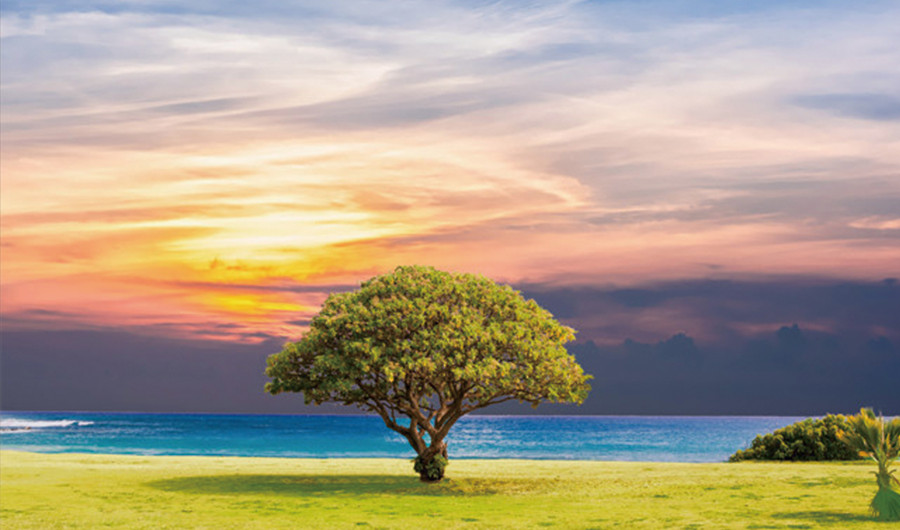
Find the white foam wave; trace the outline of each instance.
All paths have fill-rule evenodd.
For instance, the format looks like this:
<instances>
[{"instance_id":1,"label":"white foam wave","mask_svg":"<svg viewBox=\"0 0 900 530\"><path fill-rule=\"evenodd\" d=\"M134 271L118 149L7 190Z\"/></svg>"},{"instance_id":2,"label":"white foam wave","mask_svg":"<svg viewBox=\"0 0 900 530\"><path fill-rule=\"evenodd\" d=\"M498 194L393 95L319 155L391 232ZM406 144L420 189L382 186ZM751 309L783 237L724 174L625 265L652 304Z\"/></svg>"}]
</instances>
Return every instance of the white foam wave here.
<instances>
[{"instance_id":1,"label":"white foam wave","mask_svg":"<svg viewBox=\"0 0 900 530\"><path fill-rule=\"evenodd\" d=\"M32 429L51 428L77 426L86 426L95 424L91 421L84 421L68 419L58 420L33 420L13 418L2 418L0 421L0 429Z\"/></svg>"}]
</instances>

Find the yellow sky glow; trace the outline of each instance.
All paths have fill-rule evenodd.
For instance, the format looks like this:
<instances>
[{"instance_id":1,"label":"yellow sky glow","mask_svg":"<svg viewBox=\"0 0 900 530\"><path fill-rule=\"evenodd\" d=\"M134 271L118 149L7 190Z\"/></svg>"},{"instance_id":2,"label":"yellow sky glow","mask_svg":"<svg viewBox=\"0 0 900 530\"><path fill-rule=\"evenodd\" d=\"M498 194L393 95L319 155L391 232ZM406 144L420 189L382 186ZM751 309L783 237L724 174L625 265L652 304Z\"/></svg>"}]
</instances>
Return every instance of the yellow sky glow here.
<instances>
[{"instance_id":1,"label":"yellow sky glow","mask_svg":"<svg viewBox=\"0 0 900 530\"><path fill-rule=\"evenodd\" d=\"M712 19L707 22L648 20L654 31L623 23L615 13L574 3L511 12L496 6L481 13L443 4L411 28L392 27L373 10L373 26L328 15L303 32L274 20L153 14L59 13L32 17L3 15L4 93L0 206L4 326L120 326L132 329L176 329L179 334L239 340L296 336L332 288L349 286L403 264L427 264L515 283L632 285L666 279L790 275L875 279L896 276L900 255L896 210L890 213L890 199L900 197L900 133L890 112L890 80L869 74L897 66L899 47L882 46L896 32L890 16L864 11L837 18L823 16L802 36L788 22L801 14ZM876 37L844 40L847 31Z\"/></svg>"}]
</instances>

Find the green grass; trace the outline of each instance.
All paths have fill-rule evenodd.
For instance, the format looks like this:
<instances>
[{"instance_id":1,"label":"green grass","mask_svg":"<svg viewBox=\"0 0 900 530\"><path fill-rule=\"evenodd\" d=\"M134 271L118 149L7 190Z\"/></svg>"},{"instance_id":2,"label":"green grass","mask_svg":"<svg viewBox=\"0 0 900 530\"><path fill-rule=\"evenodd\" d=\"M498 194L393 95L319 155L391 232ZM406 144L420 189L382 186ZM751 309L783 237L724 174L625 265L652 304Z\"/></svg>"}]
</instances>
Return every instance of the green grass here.
<instances>
[{"instance_id":1,"label":"green grass","mask_svg":"<svg viewBox=\"0 0 900 530\"><path fill-rule=\"evenodd\" d=\"M887 530L891 525L874 521L866 511L876 488L870 466L863 463L778 463L700 464L495 460L451 460L446 481L433 485L419 483L406 460L376 459L287 459L192 457L156 457L70 454L53 455L0 451L0 526L4 530L33 529L320 529L432 528L499 529L540 528L573 529L646 528L785 529L818 528Z\"/></svg>"}]
</instances>

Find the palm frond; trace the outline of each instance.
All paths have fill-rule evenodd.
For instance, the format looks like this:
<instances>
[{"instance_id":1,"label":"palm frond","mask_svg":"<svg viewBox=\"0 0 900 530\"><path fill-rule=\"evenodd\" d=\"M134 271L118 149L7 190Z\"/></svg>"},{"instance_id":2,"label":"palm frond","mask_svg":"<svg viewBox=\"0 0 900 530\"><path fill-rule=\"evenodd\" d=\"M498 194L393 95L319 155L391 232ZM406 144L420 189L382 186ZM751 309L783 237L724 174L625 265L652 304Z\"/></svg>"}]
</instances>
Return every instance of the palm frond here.
<instances>
[{"instance_id":1,"label":"palm frond","mask_svg":"<svg viewBox=\"0 0 900 530\"><path fill-rule=\"evenodd\" d=\"M858 415L847 418L848 430L839 432L837 437L852 448L858 451L860 455L870 458L878 464L878 470L875 474L879 489L870 506L873 512L879 519L887 521L900 521L900 494L895 487L900 485L894 471L889 468L900 455L900 417L886 422L883 417L877 417L872 409L863 408Z\"/></svg>"}]
</instances>

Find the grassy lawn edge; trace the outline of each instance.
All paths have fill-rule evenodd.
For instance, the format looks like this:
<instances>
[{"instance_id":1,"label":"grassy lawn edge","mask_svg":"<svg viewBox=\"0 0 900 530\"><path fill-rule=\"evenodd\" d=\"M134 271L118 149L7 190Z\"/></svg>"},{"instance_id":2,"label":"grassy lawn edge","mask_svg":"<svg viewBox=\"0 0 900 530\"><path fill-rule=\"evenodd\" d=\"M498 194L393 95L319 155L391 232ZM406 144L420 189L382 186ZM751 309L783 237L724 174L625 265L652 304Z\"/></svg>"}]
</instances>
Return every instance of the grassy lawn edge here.
<instances>
[{"instance_id":1,"label":"grassy lawn edge","mask_svg":"<svg viewBox=\"0 0 900 530\"><path fill-rule=\"evenodd\" d=\"M877 489L866 462L812 463L776 463L756 462L703 464L635 462L520 460L451 460L446 480L438 484L420 484L408 459L303 459L201 456L149 456L86 454L47 454L0 450L0 524L4 530L74 528L198 528L323 528L511 528L599 529L604 528L795 528L888 529L891 525L875 521L868 512L868 504Z\"/></svg>"}]
</instances>

